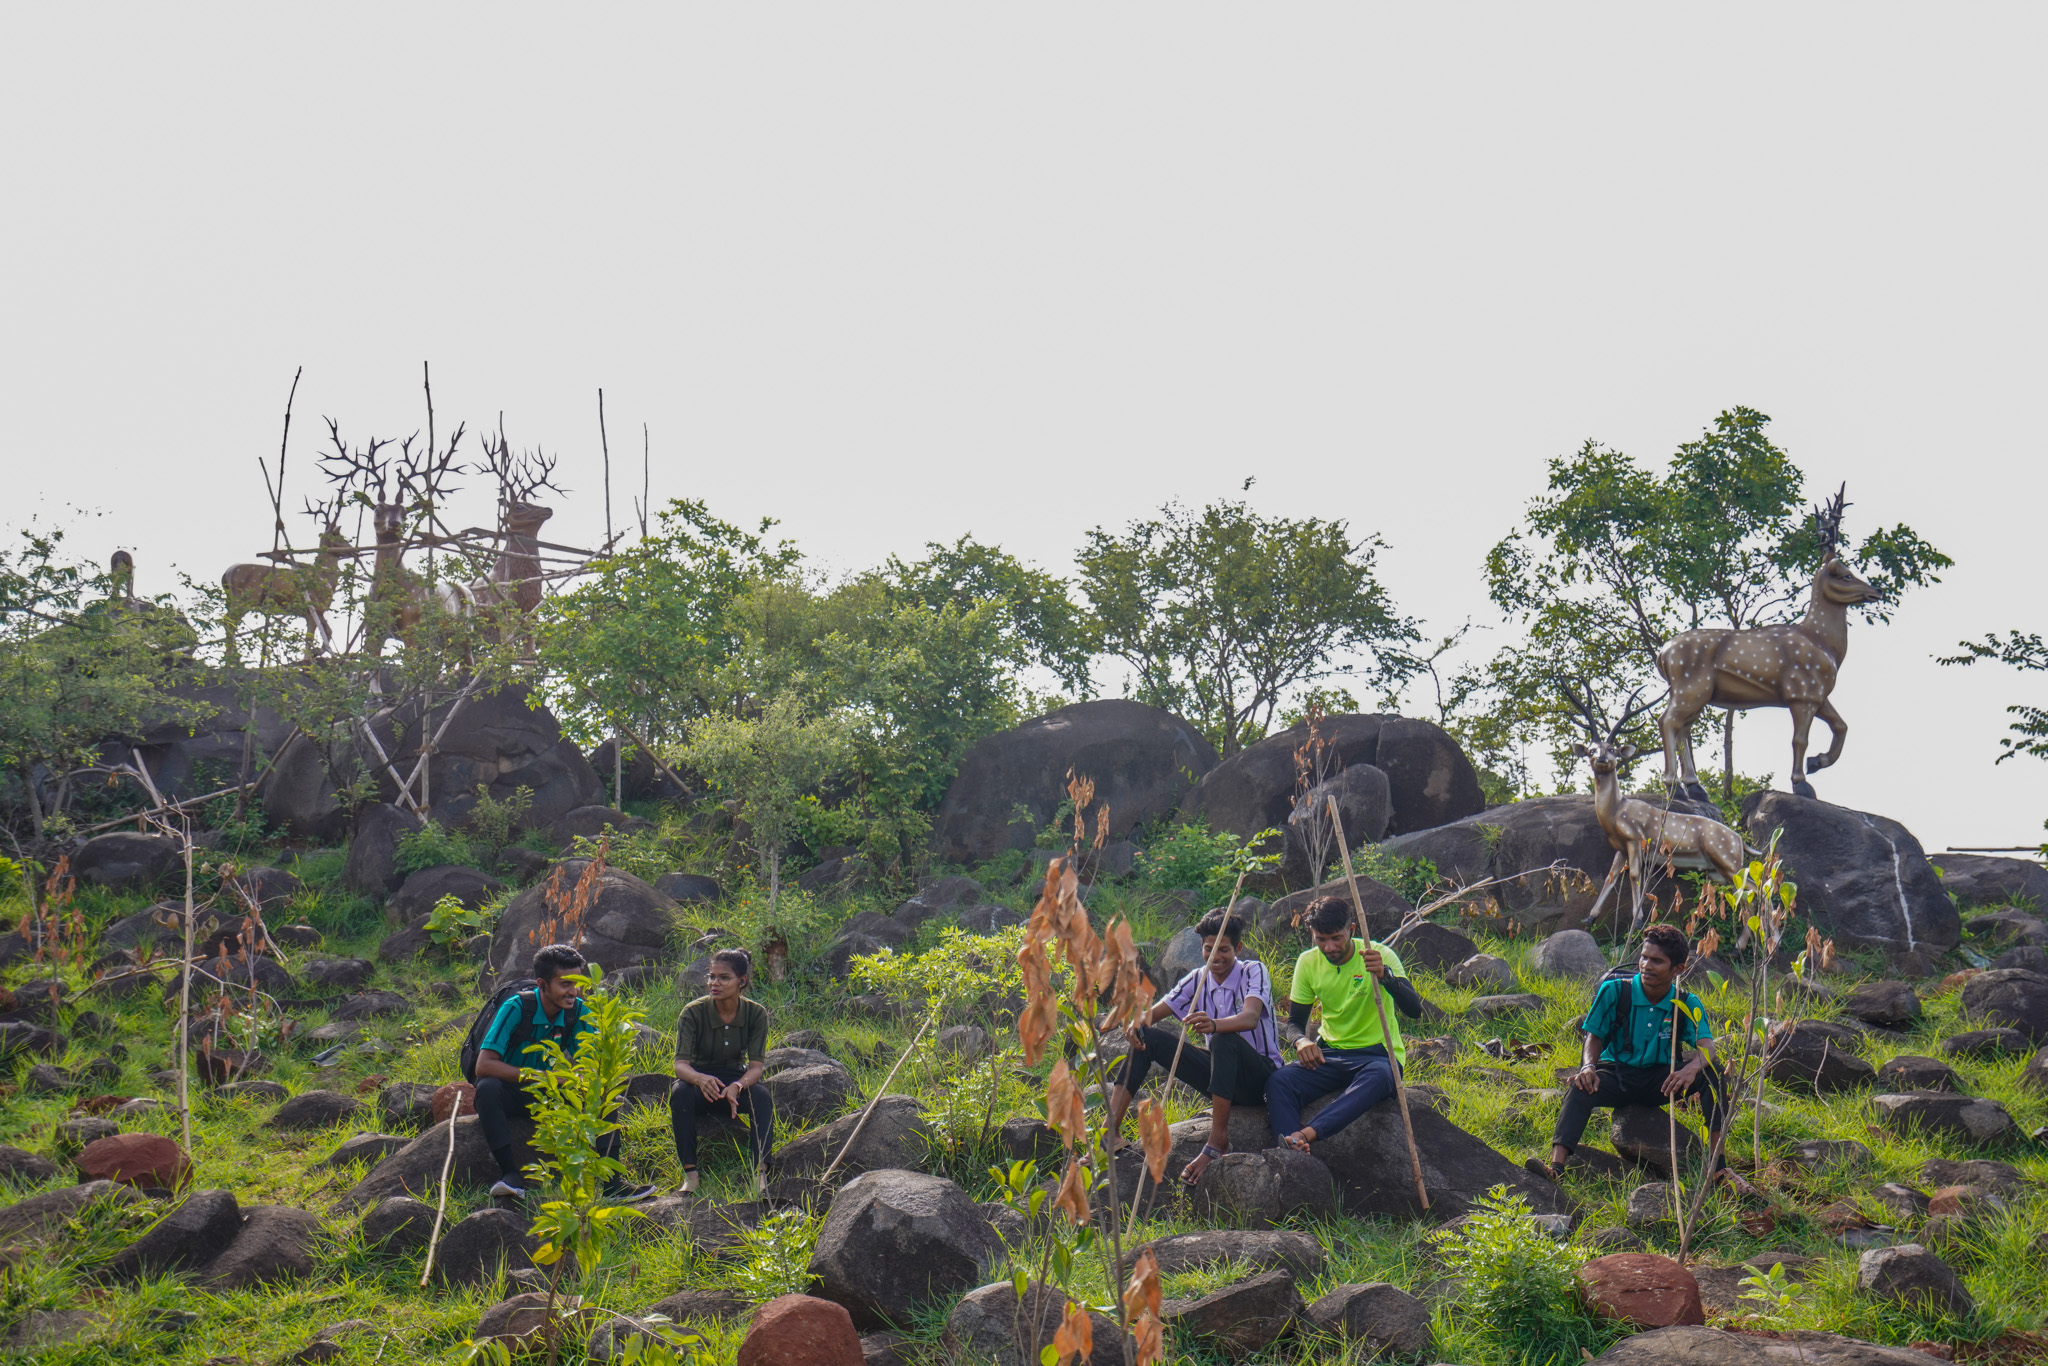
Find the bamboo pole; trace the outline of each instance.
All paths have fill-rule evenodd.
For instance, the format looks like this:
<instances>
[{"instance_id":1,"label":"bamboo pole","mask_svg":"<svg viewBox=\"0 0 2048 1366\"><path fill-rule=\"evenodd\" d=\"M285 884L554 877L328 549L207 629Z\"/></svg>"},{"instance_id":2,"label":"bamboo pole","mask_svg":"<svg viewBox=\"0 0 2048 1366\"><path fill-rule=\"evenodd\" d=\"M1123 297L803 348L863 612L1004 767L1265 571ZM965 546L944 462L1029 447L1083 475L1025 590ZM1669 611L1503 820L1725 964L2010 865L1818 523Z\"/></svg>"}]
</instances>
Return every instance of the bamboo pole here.
<instances>
[{"instance_id":1,"label":"bamboo pole","mask_svg":"<svg viewBox=\"0 0 2048 1366\"><path fill-rule=\"evenodd\" d=\"M1430 1207L1400 1064L1394 1053L1384 999L1377 977L1369 974L1370 987L1382 1032L1382 1040L1388 1057L1420 1206L1426 1212ZM1366 949L1370 949L1372 941L1346 838L1343 833L1340 811L1333 795L1328 798L1329 814L1336 832L1359 933Z\"/></svg>"}]
</instances>

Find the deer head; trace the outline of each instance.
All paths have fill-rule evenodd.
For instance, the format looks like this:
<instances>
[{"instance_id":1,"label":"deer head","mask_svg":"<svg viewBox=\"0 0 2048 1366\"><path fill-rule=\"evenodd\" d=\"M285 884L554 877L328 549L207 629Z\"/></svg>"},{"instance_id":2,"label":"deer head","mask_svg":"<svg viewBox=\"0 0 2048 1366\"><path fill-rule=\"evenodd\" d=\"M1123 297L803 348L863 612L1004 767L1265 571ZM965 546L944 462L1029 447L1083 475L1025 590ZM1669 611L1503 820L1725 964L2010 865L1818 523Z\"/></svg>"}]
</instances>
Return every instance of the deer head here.
<instances>
[{"instance_id":1,"label":"deer head","mask_svg":"<svg viewBox=\"0 0 2048 1366\"><path fill-rule=\"evenodd\" d=\"M1607 724L1588 681L1582 678L1575 683L1564 679L1554 680L1565 701L1587 732L1590 743L1580 742L1573 745L1574 752L1589 760L1596 776L1607 777L1644 752L1620 737L1635 718L1651 709L1655 702L1639 702L1640 688L1632 694L1621 718L1611 726Z\"/></svg>"},{"instance_id":2,"label":"deer head","mask_svg":"<svg viewBox=\"0 0 2048 1366\"><path fill-rule=\"evenodd\" d=\"M1811 518L1822 561L1814 582L1815 593L1831 603L1846 606L1877 601L1882 594L1856 574L1841 558L1841 525L1847 505L1845 482L1827 503L1812 509Z\"/></svg>"},{"instance_id":3,"label":"deer head","mask_svg":"<svg viewBox=\"0 0 2048 1366\"><path fill-rule=\"evenodd\" d=\"M552 509L533 502L533 496L546 489L563 490L551 481L560 457L549 457L540 451L512 453L501 429L495 439L487 434L484 438L484 459L472 471L490 475L497 483L501 523L508 531L532 535L552 514Z\"/></svg>"}]
</instances>

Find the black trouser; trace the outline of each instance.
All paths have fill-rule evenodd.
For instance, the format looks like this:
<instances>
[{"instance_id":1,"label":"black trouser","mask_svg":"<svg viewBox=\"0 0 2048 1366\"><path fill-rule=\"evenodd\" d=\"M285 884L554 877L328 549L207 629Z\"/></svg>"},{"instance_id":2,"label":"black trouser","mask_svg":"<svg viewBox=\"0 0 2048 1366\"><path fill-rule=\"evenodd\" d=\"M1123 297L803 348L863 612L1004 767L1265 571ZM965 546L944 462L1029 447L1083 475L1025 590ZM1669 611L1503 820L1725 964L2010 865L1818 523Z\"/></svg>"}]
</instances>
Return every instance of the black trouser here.
<instances>
[{"instance_id":1,"label":"black trouser","mask_svg":"<svg viewBox=\"0 0 2048 1366\"><path fill-rule=\"evenodd\" d=\"M1267 1078L1275 1071L1274 1064L1253 1047L1242 1032L1216 1032L1207 1036L1207 1050L1195 1046L1192 1040L1181 1050L1177 1065L1173 1059L1179 1040L1176 1035L1153 1026L1139 1027L1117 1084L1134 1093L1144 1081L1152 1067L1173 1068L1172 1075L1205 1095L1224 1098L1237 1105L1263 1105Z\"/></svg>"},{"instance_id":2,"label":"black trouser","mask_svg":"<svg viewBox=\"0 0 2048 1366\"><path fill-rule=\"evenodd\" d=\"M512 1168L511 1153L513 1139L511 1124L514 1118L531 1120L530 1098L522 1084L487 1076L476 1083L473 1103L485 1141L498 1163L503 1178L516 1183L519 1174ZM599 1154L616 1159L621 1146L621 1133L614 1131L601 1136L598 1143Z\"/></svg>"},{"instance_id":3,"label":"black trouser","mask_svg":"<svg viewBox=\"0 0 2048 1366\"><path fill-rule=\"evenodd\" d=\"M1664 1064L1643 1069L1602 1062L1597 1068L1598 1088L1590 1093L1568 1084L1562 1110L1554 1130L1553 1144L1565 1148L1568 1153L1576 1149L1594 1109L1630 1106L1664 1107L1670 1099L1660 1090L1672 1069ZM1723 1078L1720 1070L1708 1064L1680 1096L1699 1098L1710 1135L1720 1130L1726 1118Z\"/></svg>"},{"instance_id":4,"label":"black trouser","mask_svg":"<svg viewBox=\"0 0 2048 1366\"><path fill-rule=\"evenodd\" d=\"M732 1112L728 1102L708 1100L695 1084L678 1080L669 1096L673 1132L680 1164L687 1169L697 1166L697 1124L700 1117L715 1115L730 1117ZM773 1149L774 1105L772 1095L758 1080L754 1085L742 1089L737 1098L738 1108L750 1121L752 1149L756 1165L764 1168ZM739 1080L745 1069L697 1065L696 1070L728 1083Z\"/></svg>"}]
</instances>

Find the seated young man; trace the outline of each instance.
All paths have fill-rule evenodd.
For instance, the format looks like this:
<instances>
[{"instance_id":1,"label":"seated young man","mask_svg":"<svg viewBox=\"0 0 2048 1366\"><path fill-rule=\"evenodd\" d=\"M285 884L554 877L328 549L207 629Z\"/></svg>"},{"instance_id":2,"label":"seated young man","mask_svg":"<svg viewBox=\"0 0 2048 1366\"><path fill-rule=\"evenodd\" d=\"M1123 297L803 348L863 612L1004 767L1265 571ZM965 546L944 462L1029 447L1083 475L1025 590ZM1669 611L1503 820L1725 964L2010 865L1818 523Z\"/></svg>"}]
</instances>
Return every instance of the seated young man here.
<instances>
[{"instance_id":1,"label":"seated young man","mask_svg":"<svg viewBox=\"0 0 2048 1366\"><path fill-rule=\"evenodd\" d=\"M1293 1037L1296 1062L1279 1069L1268 1082L1266 1099L1273 1131L1281 1143L1305 1153L1316 1140L1331 1137L1395 1092L1395 1068L1405 1063L1405 1050L1397 1015L1420 1018L1423 1006L1396 953L1380 943L1355 939L1353 909L1347 899L1327 895L1310 904L1305 915L1315 946L1298 958L1291 983L1288 1033ZM1310 1100L1335 1093L1337 1097L1318 1113L1313 1126L1301 1123L1301 1110ZM1320 1042L1304 1035L1314 1008L1321 1010ZM1386 995L1388 1038L1383 1036L1374 987Z\"/></svg>"},{"instance_id":2,"label":"seated young man","mask_svg":"<svg viewBox=\"0 0 2048 1366\"><path fill-rule=\"evenodd\" d=\"M506 998L478 1047L474 1104L484 1137L502 1174L490 1191L494 1197L524 1197L522 1174L513 1167L511 1119L530 1117L530 1099L521 1080L520 1069L549 1070L550 1057L537 1046L544 1040L554 1041L571 1060L587 1024L581 986L569 974L583 973L588 964L578 950L567 944L551 944L535 952L531 973L538 985ZM626 1200L640 1200L653 1193L653 1186L635 1187L614 1178L606 1187L607 1194ZM602 1136L598 1148L604 1156L616 1157L621 1143L618 1131Z\"/></svg>"},{"instance_id":3,"label":"seated young man","mask_svg":"<svg viewBox=\"0 0 2048 1366\"><path fill-rule=\"evenodd\" d=\"M1233 1104L1260 1105L1268 1078L1280 1064L1269 974L1259 961L1237 957L1245 926L1242 919L1216 909L1195 926L1207 965L1190 971L1141 1017L1123 1071L1111 1091L1108 1115L1112 1150L1133 1095L1154 1065L1211 1097L1210 1135L1202 1151L1183 1171L1182 1179L1192 1186L1213 1159L1229 1150L1227 1126ZM1189 1042L1174 1062L1178 1036L1152 1026L1169 1013L1207 1042L1206 1051Z\"/></svg>"},{"instance_id":4,"label":"seated young man","mask_svg":"<svg viewBox=\"0 0 2048 1366\"><path fill-rule=\"evenodd\" d=\"M1634 977L1607 979L1601 983L1583 1021L1582 1066L1572 1077L1553 1136L1549 1174L1557 1177L1576 1147L1595 1108L1640 1105L1660 1108L1676 1097L1699 1096L1711 1138L1720 1133L1728 1119L1719 1069L1711 1064L1712 1036L1701 1002L1693 993L1674 988L1676 976L1690 956L1691 946L1685 934L1673 925L1656 924L1647 928ZM1682 1002L1692 1014L1678 1022L1679 1042L1699 1050L1673 1070L1674 1002ZM1725 1169L1725 1154L1719 1175L1740 1187L1747 1184Z\"/></svg>"}]
</instances>

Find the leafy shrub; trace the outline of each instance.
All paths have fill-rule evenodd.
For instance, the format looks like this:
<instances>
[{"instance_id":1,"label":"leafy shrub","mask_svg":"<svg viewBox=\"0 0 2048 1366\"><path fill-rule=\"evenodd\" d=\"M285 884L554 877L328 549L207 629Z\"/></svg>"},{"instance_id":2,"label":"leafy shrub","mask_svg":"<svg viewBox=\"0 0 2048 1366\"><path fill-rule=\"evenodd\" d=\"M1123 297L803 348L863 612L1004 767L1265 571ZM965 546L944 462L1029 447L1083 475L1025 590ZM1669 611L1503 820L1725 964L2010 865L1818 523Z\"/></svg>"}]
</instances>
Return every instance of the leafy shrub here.
<instances>
[{"instance_id":1,"label":"leafy shrub","mask_svg":"<svg viewBox=\"0 0 2048 1366\"><path fill-rule=\"evenodd\" d=\"M990 935L976 935L954 926L941 930L938 945L922 953L882 952L853 958L849 966L854 981L862 987L921 1010L936 1009L947 1013L986 998L1015 999L1023 995L1023 978L1016 959L1026 936L1024 926L1011 926Z\"/></svg>"},{"instance_id":2,"label":"leafy shrub","mask_svg":"<svg viewBox=\"0 0 2048 1366\"><path fill-rule=\"evenodd\" d=\"M1442 885L1443 880L1434 862L1426 857L1410 857L1390 854L1376 846L1366 845L1354 853L1354 867L1357 872L1394 889L1411 902L1419 904L1435 889Z\"/></svg>"},{"instance_id":3,"label":"leafy shrub","mask_svg":"<svg viewBox=\"0 0 2048 1366\"><path fill-rule=\"evenodd\" d=\"M437 822L429 820L420 829L400 834L393 864L399 873L408 874L429 867L453 864L475 866L476 858L470 842L460 834L446 829Z\"/></svg>"},{"instance_id":4,"label":"leafy shrub","mask_svg":"<svg viewBox=\"0 0 2048 1366\"><path fill-rule=\"evenodd\" d=\"M1162 892L1186 887L1201 891L1206 902L1219 902L1229 895L1237 872L1230 861L1240 842L1228 832L1210 832L1206 822L1198 820L1170 826L1146 849L1137 856L1136 874L1143 885Z\"/></svg>"},{"instance_id":5,"label":"leafy shrub","mask_svg":"<svg viewBox=\"0 0 2048 1366\"><path fill-rule=\"evenodd\" d=\"M504 849L516 840L531 805L532 789L521 787L502 800L491 795L487 784L479 783L476 788L477 800L467 820L472 847L485 863L494 865Z\"/></svg>"},{"instance_id":6,"label":"leafy shrub","mask_svg":"<svg viewBox=\"0 0 2048 1366\"><path fill-rule=\"evenodd\" d=\"M466 907L459 897L451 893L442 897L430 911L425 927L429 937L438 948L451 951L476 935L491 928L492 917L486 909Z\"/></svg>"},{"instance_id":7,"label":"leafy shrub","mask_svg":"<svg viewBox=\"0 0 2048 1366\"><path fill-rule=\"evenodd\" d=\"M1582 1252L1555 1240L1535 1224L1526 1198L1496 1186L1476 1200L1474 1211L1457 1230L1436 1237L1446 1269L1464 1286L1459 1308L1474 1318L1480 1335L1490 1341L1502 1359L1527 1363L1578 1362L1582 1348L1595 1352L1618 1331L1594 1320L1579 1302L1574 1274L1585 1258Z\"/></svg>"},{"instance_id":8,"label":"leafy shrub","mask_svg":"<svg viewBox=\"0 0 2048 1366\"><path fill-rule=\"evenodd\" d=\"M807 1293L815 1279L808 1268L823 1219L799 1209L787 1209L767 1216L755 1227L738 1229L742 1259L731 1275L731 1282L742 1294L759 1303L781 1295Z\"/></svg>"}]
</instances>

